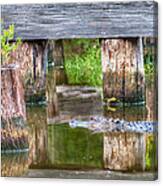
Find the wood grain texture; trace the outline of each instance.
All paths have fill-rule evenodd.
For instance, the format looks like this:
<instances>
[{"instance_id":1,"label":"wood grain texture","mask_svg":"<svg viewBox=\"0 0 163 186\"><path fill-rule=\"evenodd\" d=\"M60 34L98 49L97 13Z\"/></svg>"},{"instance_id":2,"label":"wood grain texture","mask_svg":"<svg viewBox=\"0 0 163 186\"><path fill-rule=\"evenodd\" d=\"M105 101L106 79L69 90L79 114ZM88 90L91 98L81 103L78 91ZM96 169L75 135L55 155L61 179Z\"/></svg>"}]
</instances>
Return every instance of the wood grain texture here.
<instances>
[{"instance_id":1,"label":"wood grain texture","mask_svg":"<svg viewBox=\"0 0 163 186\"><path fill-rule=\"evenodd\" d=\"M6 66L1 68L1 91L1 108L2 120L4 120L6 122L11 119L14 118L22 118L25 122L26 118L26 108L24 98L24 90L22 81L20 75L20 70L19 66L11 67L6 65Z\"/></svg>"},{"instance_id":2,"label":"wood grain texture","mask_svg":"<svg viewBox=\"0 0 163 186\"><path fill-rule=\"evenodd\" d=\"M145 169L145 161L146 145L145 134L135 133L105 133L104 136L104 166L106 169L115 170L127 171L131 170L135 170L144 171Z\"/></svg>"},{"instance_id":3,"label":"wood grain texture","mask_svg":"<svg viewBox=\"0 0 163 186\"><path fill-rule=\"evenodd\" d=\"M41 106L37 106L28 108L27 109L27 119L28 125L30 129L29 136L30 141L29 142L29 151L28 164L29 168L32 168L36 166L38 167L42 167L46 165L47 159L47 147L48 139L47 128L47 124L46 120L47 120L46 108L45 106L39 107Z\"/></svg>"},{"instance_id":4,"label":"wood grain texture","mask_svg":"<svg viewBox=\"0 0 163 186\"><path fill-rule=\"evenodd\" d=\"M102 59L103 81L104 94L104 98L108 98L115 97L122 102L134 102L136 103L144 100L145 90L144 67L143 61L143 57L142 38L137 39L133 38L128 39L124 39L120 38L122 39L103 39L101 43Z\"/></svg>"},{"instance_id":5,"label":"wood grain texture","mask_svg":"<svg viewBox=\"0 0 163 186\"><path fill-rule=\"evenodd\" d=\"M143 1L141 2L136 1L132 2L120 2L98 3L79 3L57 4L44 4L6 5L2 5L1 10L2 18L4 22L4 28L13 23L15 26L15 37L20 37L24 40L45 39L49 39L82 38L112 38L123 37L152 36L157 36L157 3L152 1Z\"/></svg>"}]
</instances>

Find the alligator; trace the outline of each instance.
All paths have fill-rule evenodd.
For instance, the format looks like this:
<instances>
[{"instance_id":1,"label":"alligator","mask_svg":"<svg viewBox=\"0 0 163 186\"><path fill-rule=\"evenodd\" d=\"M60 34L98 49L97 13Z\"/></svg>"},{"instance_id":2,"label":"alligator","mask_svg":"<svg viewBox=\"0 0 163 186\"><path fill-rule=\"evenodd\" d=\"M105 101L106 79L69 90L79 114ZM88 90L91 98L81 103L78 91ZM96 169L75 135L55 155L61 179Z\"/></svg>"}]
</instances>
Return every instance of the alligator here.
<instances>
[{"instance_id":1,"label":"alligator","mask_svg":"<svg viewBox=\"0 0 163 186\"><path fill-rule=\"evenodd\" d=\"M118 119L108 118L107 118L103 116L94 116L88 118L90 119L86 120L73 119L69 121L69 126L72 128L80 127L84 128L88 128L90 130L94 133L115 132L126 132L145 133L151 133L156 132L157 128L157 122L153 121L127 121L122 119L116 118Z\"/></svg>"}]
</instances>

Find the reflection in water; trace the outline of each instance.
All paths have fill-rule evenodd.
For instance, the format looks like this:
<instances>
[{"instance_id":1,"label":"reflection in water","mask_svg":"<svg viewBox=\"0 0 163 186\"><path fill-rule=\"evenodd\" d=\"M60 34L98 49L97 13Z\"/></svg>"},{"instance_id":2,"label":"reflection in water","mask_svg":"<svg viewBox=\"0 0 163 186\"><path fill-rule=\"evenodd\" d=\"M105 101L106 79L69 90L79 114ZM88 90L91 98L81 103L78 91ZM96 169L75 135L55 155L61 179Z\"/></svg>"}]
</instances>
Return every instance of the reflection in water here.
<instances>
[{"instance_id":1,"label":"reflection in water","mask_svg":"<svg viewBox=\"0 0 163 186\"><path fill-rule=\"evenodd\" d=\"M136 153L138 159L142 157L142 163L148 171L156 167L156 149L154 136L150 135L151 136L147 135L139 137L134 136L126 137L128 134L124 135L125 136L123 139L123 135L120 135L116 138L114 135L110 144L109 141L110 137L109 133L101 134L92 134L88 129L80 128L71 128L66 124L55 124L47 125L46 106L34 106L32 107L28 107L27 112L27 117L31 135L30 138L30 149L29 156L26 154L2 156L2 176L20 176L24 174L28 168L28 165L31 168L49 168L72 169L98 169L109 168L113 167L118 170L120 168L112 165L120 166L120 163L125 159L125 161L130 160L128 166L134 167L132 165L139 166L136 160L136 156L132 156ZM132 107L118 107L115 112L105 111L106 116L115 118L124 119L123 118L129 121L146 120L149 112L145 107L136 106ZM117 154L123 151L123 155L127 149L131 149L129 154L122 156L126 158L117 159ZM143 151L143 146L142 139L146 140L146 149L144 149L145 155L144 157L138 155ZM139 153L134 151L133 146L131 146L131 141L133 141L134 147L138 146ZM150 112L154 111L150 105L150 111ZM130 144L125 147L123 144L124 143ZM107 149L112 149L111 154ZM138 145L142 143L142 148ZM113 163L113 159L117 163L113 164ZM129 140L125 142L124 138ZM145 168L142 165L138 167ZM118 140L117 139L121 139L122 143ZM111 164L108 162L112 160ZM117 149L117 145L120 144ZM109 145L112 148L108 148ZM112 157L109 160L108 157ZM149 104L148 100L146 103Z\"/></svg>"},{"instance_id":2,"label":"reflection in water","mask_svg":"<svg viewBox=\"0 0 163 186\"><path fill-rule=\"evenodd\" d=\"M68 124L63 124L61 125L49 125L48 128L48 148L49 166L53 167L62 168L86 169L87 168L102 168L103 166L103 159L102 161L103 155L103 134L98 134L92 135L92 134L89 130L80 128L73 129L68 126Z\"/></svg>"},{"instance_id":3,"label":"reflection in water","mask_svg":"<svg viewBox=\"0 0 163 186\"><path fill-rule=\"evenodd\" d=\"M114 118L115 119L117 118L126 120L127 121L145 121L147 117L147 111L145 106L134 106L130 107L132 106L125 107L121 106L122 107L115 107L116 111L112 112L114 111L110 111L108 110L107 112L107 107L105 111L105 116Z\"/></svg>"},{"instance_id":4,"label":"reflection in water","mask_svg":"<svg viewBox=\"0 0 163 186\"><path fill-rule=\"evenodd\" d=\"M28 153L18 153L16 154L3 154L1 157L1 175L5 177L5 176L10 177L8 176L16 177L24 175L27 172L28 168Z\"/></svg>"},{"instance_id":5,"label":"reflection in water","mask_svg":"<svg viewBox=\"0 0 163 186\"><path fill-rule=\"evenodd\" d=\"M34 167L35 165L40 166L40 167L45 165L46 164L47 156L47 132L46 111L46 107L44 106L35 106L33 107L28 107L27 110L27 116L28 124L30 128L30 139L29 150L30 148L29 157L29 163L30 167Z\"/></svg>"}]
</instances>

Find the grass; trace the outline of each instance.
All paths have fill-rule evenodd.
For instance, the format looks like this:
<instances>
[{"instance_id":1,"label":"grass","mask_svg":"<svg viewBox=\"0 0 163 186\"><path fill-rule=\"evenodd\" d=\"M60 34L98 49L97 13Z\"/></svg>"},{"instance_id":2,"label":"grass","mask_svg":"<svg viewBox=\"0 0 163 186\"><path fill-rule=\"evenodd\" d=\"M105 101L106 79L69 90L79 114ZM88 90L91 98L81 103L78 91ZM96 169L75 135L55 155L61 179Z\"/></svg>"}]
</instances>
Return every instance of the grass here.
<instances>
[{"instance_id":1,"label":"grass","mask_svg":"<svg viewBox=\"0 0 163 186\"><path fill-rule=\"evenodd\" d=\"M68 79L68 84L73 85L80 85L97 86L101 86L102 84L102 75L101 58L101 54L99 40L97 39L91 39L93 40L87 39L76 39L72 40L65 40L64 43L65 63L65 69Z\"/></svg>"}]
</instances>

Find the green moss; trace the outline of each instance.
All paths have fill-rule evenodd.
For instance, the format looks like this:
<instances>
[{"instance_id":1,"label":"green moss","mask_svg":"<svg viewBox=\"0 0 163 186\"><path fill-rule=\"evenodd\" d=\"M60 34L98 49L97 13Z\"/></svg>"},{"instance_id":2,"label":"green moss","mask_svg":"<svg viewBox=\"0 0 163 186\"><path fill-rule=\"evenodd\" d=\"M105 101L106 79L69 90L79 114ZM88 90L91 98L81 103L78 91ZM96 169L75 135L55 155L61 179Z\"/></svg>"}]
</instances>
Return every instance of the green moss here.
<instances>
[{"instance_id":1,"label":"green moss","mask_svg":"<svg viewBox=\"0 0 163 186\"><path fill-rule=\"evenodd\" d=\"M84 85L97 86L101 86L102 84L102 77L101 62L100 45L98 39L91 39L93 40L85 39L76 39L74 40L65 40L64 43L65 66L65 70L68 78L68 83L72 85Z\"/></svg>"}]
</instances>

